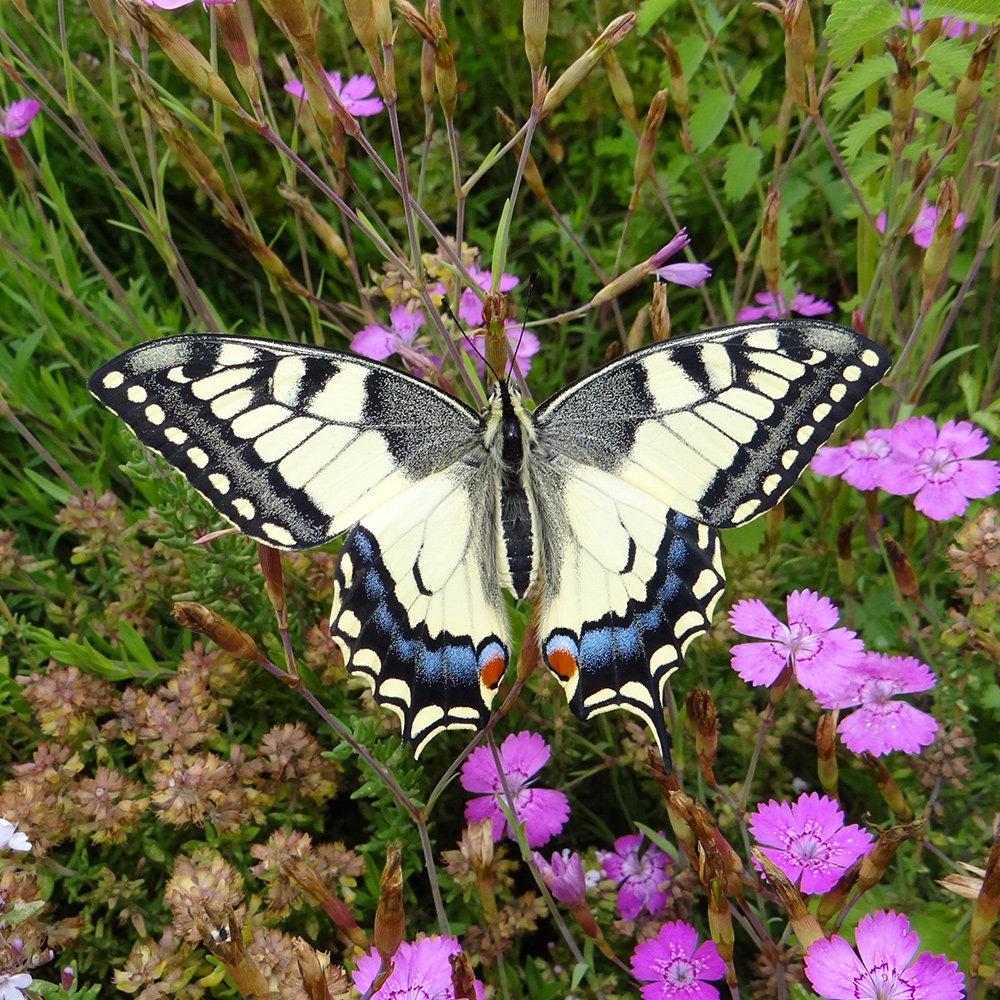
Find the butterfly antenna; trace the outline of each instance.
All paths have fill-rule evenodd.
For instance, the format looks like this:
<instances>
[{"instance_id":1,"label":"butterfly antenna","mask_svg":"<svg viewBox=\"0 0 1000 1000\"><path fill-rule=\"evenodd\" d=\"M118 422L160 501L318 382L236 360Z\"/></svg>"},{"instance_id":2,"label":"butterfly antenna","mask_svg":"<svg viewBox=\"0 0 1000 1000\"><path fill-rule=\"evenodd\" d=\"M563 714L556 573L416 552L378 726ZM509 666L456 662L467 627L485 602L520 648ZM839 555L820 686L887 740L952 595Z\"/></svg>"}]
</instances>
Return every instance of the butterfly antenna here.
<instances>
[{"instance_id":1,"label":"butterfly antenna","mask_svg":"<svg viewBox=\"0 0 1000 1000\"><path fill-rule=\"evenodd\" d=\"M496 381L500 381L502 376L498 374L490 363L485 355L478 347L473 338L469 337L461 321L452 309L447 297L445 297L442 302L442 306L447 315L451 318L457 329L459 330L473 352L483 361L484 367L491 378L487 379L488 386Z\"/></svg>"}]
</instances>

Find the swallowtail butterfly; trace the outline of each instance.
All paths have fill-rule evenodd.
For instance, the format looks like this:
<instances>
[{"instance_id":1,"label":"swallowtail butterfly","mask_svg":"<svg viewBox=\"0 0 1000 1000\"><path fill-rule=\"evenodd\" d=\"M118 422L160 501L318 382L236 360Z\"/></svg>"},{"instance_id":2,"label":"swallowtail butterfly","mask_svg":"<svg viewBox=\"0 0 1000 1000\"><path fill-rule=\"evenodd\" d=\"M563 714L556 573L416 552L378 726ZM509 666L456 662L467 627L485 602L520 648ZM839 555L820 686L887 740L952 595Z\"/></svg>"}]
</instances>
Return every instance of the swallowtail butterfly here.
<instances>
[{"instance_id":1,"label":"swallowtail butterfly","mask_svg":"<svg viewBox=\"0 0 1000 1000\"><path fill-rule=\"evenodd\" d=\"M482 727L509 659L511 632L502 590L519 597L541 592L537 626L541 652L581 720L620 707L647 722L665 752L669 745L663 715L664 688L692 639L706 631L725 582L716 529L744 524L778 503L822 443L889 369L887 352L851 330L816 320L790 319L718 329L666 341L618 358L558 392L531 411L510 382L497 382L482 413L426 382L360 356L264 339L208 334L175 336L137 346L101 367L89 380L90 391L181 473L220 513L250 537L280 549L309 549L346 533L337 566L330 629L351 671L367 677L377 701L396 712L417 755L442 729Z\"/></svg>"}]
</instances>

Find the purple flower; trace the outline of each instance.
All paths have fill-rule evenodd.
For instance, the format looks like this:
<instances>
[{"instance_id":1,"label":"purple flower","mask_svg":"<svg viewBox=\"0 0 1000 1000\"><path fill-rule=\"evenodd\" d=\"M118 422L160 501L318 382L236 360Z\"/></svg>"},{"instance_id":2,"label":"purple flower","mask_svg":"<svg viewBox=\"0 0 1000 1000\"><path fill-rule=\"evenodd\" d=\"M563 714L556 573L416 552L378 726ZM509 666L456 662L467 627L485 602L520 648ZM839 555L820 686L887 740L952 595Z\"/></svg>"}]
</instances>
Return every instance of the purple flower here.
<instances>
[{"instance_id":1,"label":"purple flower","mask_svg":"<svg viewBox=\"0 0 1000 1000\"><path fill-rule=\"evenodd\" d=\"M0 850L7 848L12 851L21 852L31 851L32 847L29 839L25 833L17 831L17 824L11 822L5 818L0 818Z\"/></svg>"},{"instance_id":2,"label":"purple flower","mask_svg":"<svg viewBox=\"0 0 1000 1000\"><path fill-rule=\"evenodd\" d=\"M916 494L913 507L935 520L943 520L965 513L970 498L991 496L1000 487L1000 470L993 460L969 460L989 448L988 439L968 421L945 423L939 430L929 417L913 417L896 424L891 433L892 453L879 472L879 485L889 493L900 495Z\"/></svg>"},{"instance_id":3,"label":"purple flower","mask_svg":"<svg viewBox=\"0 0 1000 1000\"><path fill-rule=\"evenodd\" d=\"M668 855L654 844L650 844L641 858L639 853L643 838L642 833L620 837L615 842L615 851L597 852L597 859L601 863L605 877L621 885L617 897L617 904L623 918L627 920L635 920L644 907L653 916L666 905L670 877L666 870L671 861Z\"/></svg>"},{"instance_id":4,"label":"purple flower","mask_svg":"<svg viewBox=\"0 0 1000 1000\"><path fill-rule=\"evenodd\" d=\"M932 205L927 198L924 198L921 209L914 223L908 231L918 246L925 248L929 247L934 231L936 220L936 206ZM882 212L876 217L876 227L880 233L884 233L886 229L887 218L886 213ZM964 225L965 219L964 213L959 212L954 220L953 229L957 229Z\"/></svg>"},{"instance_id":5,"label":"purple flower","mask_svg":"<svg viewBox=\"0 0 1000 1000\"><path fill-rule=\"evenodd\" d=\"M40 103L32 99L22 99L13 102L5 109L0 109L0 136L7 138L18 138L26 134L31 122L40 110Z\"/></svg>"},{"instance_id":6,"label":"purple flower","mask_svg":"<svg viewBox=\"0 0 1000 1000\"><path fill-rule=\"evenodd\" d=\"M970 37L979 27L978 23L965 21L951 17L944 17L941 22L941 32L943 36L951 38L960 38L967 33ZM922 4L918 3L911 7L903 9L901 24L903 28L910 28L918 32L924 27Z\"/></svg>"},{"instance_id":7,"label":"purple flower","mask_svg":"<svg viewBox=\"0 0 1000 1000\"><path fill-rule=\"evenodd\" d=\"M855 932L858 955L841 936L835 935L829 940L818 940L809 948L805 963L805 972L816 993L831 1000L918 998L922 1000L957 1000L964 996L964 979L956 962L925 952L912 961L919 945L917 934L911 930L906 917L891 911L881 911L861 918Z\"/></svg>"},{"instance_id":8,"label":"purple flower","mask_svg":"<svg viewBox=\"0 0 1000 1000\"><path fill-rule=\"evenodd\" d=\"M690 244L690 239L686 234L686 226L678 234L651 259L654 274L663 280L689 287L697 287L704 283L712 274L712 269L705 264L684 262L664 265L660 263L670 258Z\"/></svg>"},{"instance_id":9,"label":"purple flower","mask_svg":"<svg viewBox=\"0 0 1000 1000\"><path fill-rule=\"evenodd\" d=\"M932 743L939 725L932 716L904 702L892 700L897 695L930 690L937 682L930 668L911 657L894 657L867 651L860 665L852 671L849 683L840 691L827 694L818 700L825 709L861 706L839 723L838 729L845 745L855 753L868 752L879 757L893 750L914 753Z\"/></svg>"},{"instance_id":10,"label":"purple flower","mask_svg":"<svg viewBox=\"0 0 1000 1000\"><path fill-rule=\"evenodd\" d=\"M578 905L584 901L587 887L581 861L579 854L565 849L562 853L557 852L552 854L550 863L545 861L544 857L537 852L533 852L533 858L545 884L549 889L555 899L571 907Z\"/></svg>"},{"instance_id":11,"label":"purple flower","mask_svg":"<svg viewBox=\"0 0 1000 1000\"><path fill-rule=\"evenodd\" d=\"M568 798L561 791L529 787L530 781L549 759L550 749L540 735L527 731L507 736L499 750L500 763L513 799L513 809L518 821L524 824L525 836L529 847L539 847L561 831L569 816ZM466 791L483 794L467 802L465 817L468 822L478 822L488 817L492 818L494 842L500 839L507 833L507 822L500 805L500 798L504 793L491 748L483 746L473 751L462 767L461 784Z\"/></svg>"},{"instance_id":12,"label":"purple flower","mask_svg":"<svg viewBox=\"0 0 1000 1000\"><path fill-rule=\"evenodd\" d=\"M873 429L866 432L864 437L841 447L823 446L818 450L811 463L814 472L828 476L840 476L851 485L860 490L872 490L878 486L880 470L891 453L891 431L884 429Z\"/></svg>"},{"instance_id":13,"label":"purple flower","mask_svg":"<svg viewBox=\"0 0 1000 1000\"><path fill-rule=\"evenodd\" d=\"M646 940L637 947L631 959L632 970L637 979L645 983L639 990L644 1000L717 1000L720 992L705 981L716 980L725 975L725 966L713 941L706 941L698 947L698 934L691 925L678 921L664 924L655 939Z\"/></svg>"},{"instance_id":14,"label":"purple flower","mask_svg":"<svg viewBox=\"0 0 1000 1000\"><path fill-rule=\"evenodd\" d=\"M872 841L872 836L855 825L845 826L843 813L834 801L824 796L814 793L801 796L794 804L771 802L760 805L749 821L751 833L769 859L794 883L800 882L801 892L808 894L826 892L835 885L845 870L863 854Z\"/></svg>"},{"instance_id":15,"label":"purple flower","mask_svg":"<svg viewBox=\"0 0 1000 1000\"><path fill-rule=\"evenodd\" d=\"M518 324L507 321L505 331L509 345L507 362L505 374L509 375L513 369L511 354L516 356L518 368L522 376L526 376L531 369L531 359L540 349L540 339L533 333L524 329ZM466 339L462 344L463 349L471 356L478 374L482 378L485 371L485 334L479 334Z\"/></svg>"},{"instance_id":16,"label":"purple flower","mask_svg":"<svg viewBox=\"0 0 1000 1000\"><path fill-rule=\"evenodd\" d=\"M449 957L462 951L459 942L451 936L435 936L412 942L402 942L392 958L393 970L371 1000L456 1000ZM368 991L380 970L381 960L373 951L361 957L353 974L355 988L363 995ZM478 1000L483 999L483 988L479 980L475 980L475 990Z\"/></svg>"},{"instance_id":17,"label":"purple flower","mask_svg":"<svg viewBox=\"0 0 1000 1000\"><path fill-rule=\"evenodd\" d=\"M793 592L786 600L788 626L779 621L759 599L741 600L730 611L730 624L738 633L767 641L756 643L741 643L732 647L732 666L743 679L759 686L772 684L790 662L800 684L817 694L837 691L849 681L849 670L860 661L865 646L853 631L835 626L840 616L829 598L805 590Z\"/></svg>"},{"instance_id":18,"label":"purple flower","mask_svg":"<svg viewBox=\"0 0 1000 1000\"><path fill-rule=\"evenodd\" d=\"M755 321L765 318L776 319L794 313L807 316L815 316L833 312L833 306L827 301L818 299L812 295L800 292L797 287L790 304L787 304L783 294L779 291L777 298L768 291L755 294L755 300L762 305L758 307L746 306L735 315L735 322Z\"/></svg>"},{"instance_id":19,"label":"purple flower","mask_svg":"<svg viewBox=\"0 0 1000 1000\"><path fill-rule=\"evenodd\" d=\"M27 1000L23 991L31 987L32 983L32 975L25 973L0 975L0 1000Z\"/></svg>"},{"instance_id":20,"label":"purple flower","mask_svg":"<svg viewBox=\"0 0 1000 1000\"><path fill-rule=\"evenodd\" d=\"M357 117L372 116L381 113L383 106L380 98L370 96L375 88L375 81L367 75L354 75L344 85L340 73L327 71L326 76L332 90L349 113ZM284 89L298 99L308 100L308 95L302 83L297 80L292 80L284 84Z\"/></svg>"},{"instance_id":21,"label":"purple flower","mask_svg":"<svg viewBox=\"0 0 1000 1000\"><path fill-rule=\"evenodd\" d=\"M410 371L422 375L429 370L440 368L440 357L429 352L425 344L418 343L417 334L424 322L423 312L418 311L410 312L405 305L395 305L390 310L390 324L388 328L373 324L365 327L356 333L350 346L354 352L375 360L383 360L397 353Z\"/></svg>"}]
</instances>

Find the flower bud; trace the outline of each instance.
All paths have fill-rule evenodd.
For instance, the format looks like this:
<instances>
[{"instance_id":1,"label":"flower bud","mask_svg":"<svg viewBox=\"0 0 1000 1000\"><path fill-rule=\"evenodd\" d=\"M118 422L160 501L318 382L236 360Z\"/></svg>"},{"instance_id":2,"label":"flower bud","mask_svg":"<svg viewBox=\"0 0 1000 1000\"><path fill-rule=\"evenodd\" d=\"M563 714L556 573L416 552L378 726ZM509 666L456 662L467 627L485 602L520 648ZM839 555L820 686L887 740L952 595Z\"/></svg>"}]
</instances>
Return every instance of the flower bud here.
<instances>
[{"instance_id":1,"label":"flower bud","mask_svg":"<svg viewBox=\"0 0 1000 1000\"><path fill-rule=\"evenodd\" d=\"M138 23L157 41L164 53L187 79L211 98L239 114L243 112L237 100L222 79L192 43L154 10L139 0L118 0L119 6Z\"/></svg>"},{"instance_id":2,"label":"flower bud","mask_svg":"<svg viewBox=\"0 0 1000 1000\"><path fill-rule=\"evenodd\" d=\"M754 859L760 866L779 901L786 911L793 929L803 950L807 950L810 945L824 937L822 929L815 917L813 917L799 892L786 876L759 847L752 847L751 852Z\"/></svg>"},{"instance_id":3,"label":"flower bud","mask_svg":"<svg viewBox=\"0 0 1000 1000\"><path fill-rule=\"evenodd\" d=\"M667 59L669 80L670 95L678 115L682 122L686 126L690 111L688 84L683 69L678 50L672 40L665 32L661 32L660 39L656 42L664 52Z\"/></svg>"},{"instance_id":4,"label":"flower bud","mask_svg":"<svg viewBox=\"0 0 1000 1000\"><path fill-rule=\"evenodd\" d=\"M640 129L633 92L630 84L613 49L609 48L604 54L602 58L615 102L633 133L639 135Z\"/></svg>"},{"instance_id":5,"label":"flower bud","mask_svg":"<svg viewBox=\"0 0 1000 1000\"><path fill-rule=\"evenodd\" d=\"M820 783L824 792L832 798L837 798L838 772L838 766L836 756L836 730L837 722L836 713L822 713L818 719L816 731L817 757L817 767Z\"/></svg>"},{"instance_id":6,"label":"flower bud","mask_svg":"<svg viewBox=\"0 0 1000 1000\"><path fill-rule=\"evenodd\" d=\"M912 121L914 97L914 86L905 42L895 35L887 42L887 48L896 61L897 75L891 99L892 114L893 150L895 156L899 156L906 143Z\"/></svg>"},{"instance_id":7,"label":"flower bud","mask_svg":"<svg viewBox=\"0 0 1000 1000\"><path fill-rule=\"evenodd\" d=\"M258 237L233 216L225 216L222 221L236 236L245 249L249 251L266 273L277 281L283 288L303 298L310 298L308 290L297 281L277 254Z\"/></svg>"},{"instance_id":8,"label":"flower bud","mask_svg":"<svg viewBox=\"0 0 1000 1000\"><path fill-rule=\"evenodd\" d=\"M942 180L936 205L936 218L934 232L929 245L925 253L921 275L924 297L921 304L921 312L925 312L929 307L949 259L954 233L954 222L958 215L959 209L957 190L953 178L947 177Z\"/></svg>"},{"instance_id":9,"label":"flower bud","mask_svg":"<svg viewBox=\"0 0 1000 1000\"><path fill-rule=\"evenodd\" d=\"M916 601L920 600L919 583L916 574L905 552L892 536L885 534L884 541L887 555L891 565L895 580L903 596Z\"/></svg>"},{"instance_id":10,"label":"flower bud","mask_svg":"<svg viewBox=\"0 0 1000 1000\"><path fill-rule=\"evenodd\" d=\"M695 748L700 769L708 784L715 785L716 781L712 766L718 747L718 735L716 711L710 692L697 688L692 688L687 695L686 702L688 717L695 727Z\"/></svg>"},{"instance_id":11,"label":"flower bud","mask_svg":"<svg viewBox=\"0 0 1000 1000\"><path fill-rule=\"evenodd\" d=\"M387 848L386 863L381 876L379 897L374 924L374 941L376 949L383 961L383 966L394 956L402 940L405 927L405 916L403 908L401 854L397 845L389 844Z\"/></svg>"},{"instance_id":12,"label":"flower bud","mask_svg":"<svg viewBox=\"0 0 1000 1000\"><path fill-rule=\"evenodd\" d=\"M856 577L852 545L853 524L849 522L840 526L836 537L838 578L845 591L851 593L856 591Z\"/></svg>"},{"instance_id":13,"label":"flower bud","mask_svg":"<svg viewBox=\"0 0 1000 1000\"><path fill-rule=\"evenodd\" d=\"M614 48L635 26L636 16L633 11L614 19L584 53L567 68L549 89L542 106L542 114L547 115L556 109L565 99L589 74L608 48Z\"/></svg>"},{"instance_id":14,"label":"flower bud","mask_svg":"<svg viewBox=\"0 0 1000 1000\"><path fill-rule=\"evenodd\" d=\"M247 634L215 612L196 602L176 602L173 607L173 616L181 627L204 634L223 649L234 657L252 659L259 663L265 662L253 639Z\"/></svg>"},{"instance_id":15,"label":"flower bud","mask_svg":"<svg viewBox=\"0 0 1000 1000\"><path fill-rule=\"evenodd\" d=\"M651 321L652 335L655 344L669 339L672 327L667 298L667 283L662 281L656 281L653 285L649 316ZM632 345L632 338L630 333L629 344L629 349L635 349L639 344Z\"/></svg>"},{"instance_id":16,"label":"flower bud","mask_svg":"<svg viewBox=\"0 0 1000 1000\"><path fill-rule=\"evenodd\" d=\"M260 0L261 5L289 41L297 55L320 71L317 50L316 27L315 18L310 14L302 0Z\"/></svg>"},{"instance_id":17,"label":"flower bud","mask_svg":"<svg viewBox=\"0 0 1000 1000\"><path fill-rule=\"evenodd\" d=\"M549 11L549 0L523 0L522 13L522 23L525 39L525 52L533 76L537 75L541 68L546 46L546 38L548 29Z\"/></svg>"},{"instance_id":18,"label":"flower bud","mask_svg":"<svg viewBox=\"0 0 1000 1000\"><path fill-rule=\"evenodd\" d=\"M281 874L298 885L317 901L339 930L360 950L365 951L370 947L366 934L356 921L347 906L327 885L315 870L303 859L293 855L280 858L279 867Z\"/></svg>"},{"instance_id":19,"label":"flower bud","mask_svg":"<svg viewBox=\"0 0 1000 1000\"><path fill-rule=\"evenodd\" d=\"M876 783L884 800L898 819L905 823L912 820L913 814L898 785L883 764L873 755L867 751L863 751L860 755L862 762L868 769Z\"/></svg>"},{"instance_id":20,"label":"flower bud","mask_svg":"<svg viewBox=\"0 0 1000 1000\"><path fill-rule=\"evenodd\" d=\"M450 955L449 960L451 967L451 977L455 1000L476 1000L477 996L475 988L475 977L468 957L463 950L457 953Z\"/></svg>"},{"instance_id":21,"label":"flower bud","mask_svg":"<svg viewBox=\"0 0 1000 1000\"><path fill-rule=\"evenodd\" d=\"M791 0L784 7L783 16L786 90L800 109L808 113L815 102L815 82L814 73L815 51L815 35L808 0ZM809 100L805 97L808 82Z\"/></svg>"},{"instance_id":22,"label":"flower bud","mask_svg":"<svg viewBox=\"0 0 1000 1000\"><path fill-rule=\"evenodd\" d=\"M763 213L761 241L759 255L760 262L768 288L777 303L779 294L780 260L780 249L778 239L778 229L780 205L780 191L769 185Z\"/></svg>"},{"instance_id":23,"label":"flower bud","mask_svg":"<svg viewBox=\"0 0 1000 1000\"><path fill-rule=\"evenodd\" d=\"M325 976L317 954L314 948L301 937L297 937L293 941L297 964L303 988L309 1000L329 1000L329 993Z\"/></svg>"},{"instance_id":24,"label":"flower bud","mask_svg":"<svg viewBox=\"0 0 1000 1000\"><path fill-rule=\"evenodd\" d=\"M264 578L266 594L276 613L280 627L284 628L287 624L287 604L280 552L272 547L258 542L258 557Z\"/></svg>"},{"instance_id":25,"label":"flower bud","mask_svg":"<svg viewBox=\"0 0 1000 1000\"><path fill-rule=\"evenodd\" d=\"M949 137L949 144L956 141L961 127L980 94L982 80L993 46L1000 31L1000 24L995 23L990 27L974 49L967 68L957 87L956 92L952 131Z\"/></svg>"},{"instance_id":26,"label":"flower bud","mask_svg":"<svg viewBox=\"0 0 1000 1000\"><path fill-rule=\"evenodd\" d=\"M374 6L372 0L343 0L354 33L367 55L373 66L378 65L378 44L379 38L375 15Z\"/></svg>"},{"instance_id":27,"label":"flower bud","mask_svg":"<svg viewBox=\"0 0 1000 1000\"><path fill-rule=\"evenodd\" d=\"M629 211L636 211L642 186L649 172L655 150L656 139L666 111L667 101L667 92L661 89L654 97L650 105L637 149L633 167L633 179L634 187L629 206Z\"/></svg>"},{"instance_id":28,"label":"flower bud","mask_svg":"<svg viewBox=\"0 0 1000 1000\"><path fill-rule=\"evenodd\" d=\"M846 869L833 887L821 896L817 908L817 918L820 924L824 925L841 911L857 882L859 873L864 859L859 857L850 867Z\"/></svg>"},{"instance_id":29,"label":"flower bud","mask_svg":"<svg viewBox=\"0 0 1000 1000\"><path fill-rule=\"evenodd\" d=\"M877 883L884 874L898 849L907 839L922 836L927 822L921 818L914 822L889 828L881 833L876 843L862 861L858 876L858 888L861 893L865 892Z\"/></svg>"},{"instance_id":30,"label":"flower bud","mask_svg":"<svg viewBox=\"0 0 1000 1000\"><path fill-rule=\"evenodd\" d=\"M278 192L293 209L300 214L326 248L345 264L350 264L350 257L346 244L330 224L307 198L282 183L277 188Z\"/></svg>"}]
</instances>

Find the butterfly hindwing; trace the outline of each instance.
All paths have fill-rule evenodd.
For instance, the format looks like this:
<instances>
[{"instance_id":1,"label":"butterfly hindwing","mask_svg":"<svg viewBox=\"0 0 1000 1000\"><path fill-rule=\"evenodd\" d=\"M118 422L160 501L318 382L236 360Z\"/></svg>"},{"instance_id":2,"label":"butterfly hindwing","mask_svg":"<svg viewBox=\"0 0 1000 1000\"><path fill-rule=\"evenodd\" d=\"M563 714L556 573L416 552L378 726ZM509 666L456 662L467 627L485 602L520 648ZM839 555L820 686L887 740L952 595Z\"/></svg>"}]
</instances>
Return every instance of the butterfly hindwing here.
<instances>
[{"instance_id":1,"label":"butterfly hindwing","mask_svg":"<svg viewBox=\"0 0 1000 1000\"><path fill-rule=\"evenodd\" d=\"M598 469L553 454L539 491L549 501L542 504L547 539L545 593L539 624L540 648L546 662L562 683L573 711L583 719L620 707L642 718L656 733L662 748L668 746L662 711L664 688L690 642L708 628L710 617L724 585L720 546L715 531L674 511L665 511L660 501L641 490Z\"/></svg>"},{"instance_id":2,"label":"butterfly hindwing","mask_svg":"<svg viewBox=\"0 0 1000 1000\"><path fill-rule=\"evenodd\" d=\"M351 670L367 678L377 699L400 717L405 738L418 754L434 735L445 728L478 729L485 725L493 695L507 665L510 625L496 579L495 536L488 505L493 494L481 468L465 462L425 479L379 507L346 535L336 571L331 630Z\"/></svg>"},{"instance_id":3,"label":"butterfly hindwing","mask_svg":"<svg viewBox=\"0 0 1000 1000\"><path fill-rule=\"evenodd\" d=\"M131 427L141 441L173 464L218 511L250 537L284 550L315 547L342 533L381 504L475 446L479 415L460 401L412 377L379 364L324 349L253 338L201 334L168 338L135 347L100 368L89 380L91 392Z\"/></svg>"}]
</instances>

